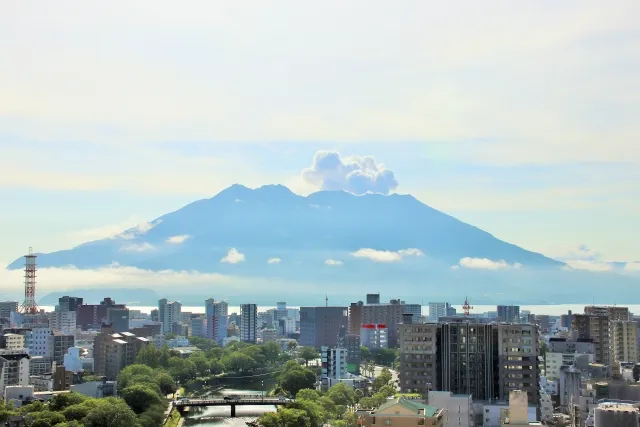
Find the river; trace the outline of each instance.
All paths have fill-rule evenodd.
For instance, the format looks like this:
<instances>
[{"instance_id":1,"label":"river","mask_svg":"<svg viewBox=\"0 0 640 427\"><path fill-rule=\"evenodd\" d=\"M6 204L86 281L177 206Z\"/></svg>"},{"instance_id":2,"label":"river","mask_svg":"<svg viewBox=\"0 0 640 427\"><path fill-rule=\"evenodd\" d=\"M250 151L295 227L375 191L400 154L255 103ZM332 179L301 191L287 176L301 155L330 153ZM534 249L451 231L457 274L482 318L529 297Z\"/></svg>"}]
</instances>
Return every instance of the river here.
<instances>
[{"instance_id":1,"label":"river","mask_svg":"<svg viewBox=\"0 0 640 427\"><path fill-rule=\"evenodd\" d=\"M210 427L214 426L241 427L246 427L246 422L255 420L262 414L266 412L276 412L276 406L236 406L236 418L230 418L230 407L224 406L221 407L198 408L194 410L190 410L188 414L185 418L184 426ZM241 389L225 389L209 395L213 396L217 396L229 394L247 394L260 395L261 391Z\"/></svg>"}]
</instances>

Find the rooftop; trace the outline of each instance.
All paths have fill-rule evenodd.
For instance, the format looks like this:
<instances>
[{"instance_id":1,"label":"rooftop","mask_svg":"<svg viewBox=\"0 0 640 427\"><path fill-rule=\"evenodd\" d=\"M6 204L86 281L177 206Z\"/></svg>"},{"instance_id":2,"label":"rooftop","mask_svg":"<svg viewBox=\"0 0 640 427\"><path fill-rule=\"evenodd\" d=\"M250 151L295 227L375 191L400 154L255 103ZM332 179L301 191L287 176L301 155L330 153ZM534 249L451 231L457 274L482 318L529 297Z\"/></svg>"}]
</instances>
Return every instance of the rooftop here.
<instances>
[{"instance_id":1,"label":"rooftop","mask_svg":"<svg viewBox=\"0 0 640 427\"><path fill-rule=\"evenodd\" d=\"M420 402L420 401L408 399L401 397L400 398L391 400L383 405L377 409L374 413L384 413L384 411L398 404L416 413L417 414L420 410L424 410L424 415L428 417L434 417L441 409L433 406L430 406Z\"/></svg>"}]
</instances>

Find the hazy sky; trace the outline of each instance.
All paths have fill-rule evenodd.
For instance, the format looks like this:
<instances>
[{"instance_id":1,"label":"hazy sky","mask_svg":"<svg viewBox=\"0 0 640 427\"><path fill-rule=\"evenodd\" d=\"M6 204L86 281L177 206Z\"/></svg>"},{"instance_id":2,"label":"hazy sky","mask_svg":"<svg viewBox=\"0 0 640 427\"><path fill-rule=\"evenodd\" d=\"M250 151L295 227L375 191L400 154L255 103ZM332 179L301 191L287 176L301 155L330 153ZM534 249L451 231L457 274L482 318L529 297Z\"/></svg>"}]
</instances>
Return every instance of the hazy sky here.
<instances>
[{"instance_id":1,"label":"hazy sky","mask_svg":"<svg viewBox=\"0 0 640 427\"><path fill-rule=\"evenodd\" d=\"M115 2L6 0L1 5L0 22L0 261L10 262L30 247L49 252L108 235L213 194L235 182L251 186L280 182L303 194L318 189L301 174L320 150L336 150L345 158L370 155L396 176L398 193L411 193L424 202L516 244L551 256L623 261L640 260L640 25L640 1L538 1L333 1L311 2L289 1Z\"/></svg>"}]
</instances>

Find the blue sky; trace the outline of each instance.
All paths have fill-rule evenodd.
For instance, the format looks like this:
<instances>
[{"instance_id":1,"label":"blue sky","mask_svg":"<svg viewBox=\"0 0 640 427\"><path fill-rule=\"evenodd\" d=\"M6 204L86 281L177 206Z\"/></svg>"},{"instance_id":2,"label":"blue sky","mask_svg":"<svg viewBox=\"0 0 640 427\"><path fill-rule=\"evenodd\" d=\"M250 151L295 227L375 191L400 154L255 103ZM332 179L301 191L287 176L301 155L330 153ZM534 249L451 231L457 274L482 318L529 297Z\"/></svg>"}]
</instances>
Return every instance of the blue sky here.
<instances>
[{"instance_id":1,"label":"blue sky","mask_svg":"<svg viewBox=\"0 0 640 427\"><path fill-rule=\"evenodd\" d=\"M603 8L599 1L478 2L466 1L445 4L411 1L395 4L379 1L322 2L314 5L289 0L278 2L129 2L126 7L80 1L4 3L0 25L0 261L10 262L32 245L39 251L53 251L111 234L213 194L236 182L251 186L279 182L302 194L317 190L300 176L318 150L337 150L344 156L370 156L396 174L399 193L411 193L426 203L526 248L561 258L573 257L580 244L589 249L588 261L640 261L640 126L637 119L640 108L640 2L615 0Z\"/></svg>"}]
</instances>

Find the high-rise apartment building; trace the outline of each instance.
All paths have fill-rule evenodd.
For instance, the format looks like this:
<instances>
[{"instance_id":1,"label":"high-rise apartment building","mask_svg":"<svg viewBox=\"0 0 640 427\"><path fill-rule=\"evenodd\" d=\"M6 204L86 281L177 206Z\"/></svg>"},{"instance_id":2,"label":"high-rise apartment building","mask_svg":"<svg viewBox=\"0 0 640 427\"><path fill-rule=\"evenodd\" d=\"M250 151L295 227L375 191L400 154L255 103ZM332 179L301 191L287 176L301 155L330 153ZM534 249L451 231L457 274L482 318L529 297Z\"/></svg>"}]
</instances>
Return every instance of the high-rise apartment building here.
<instances>
[{"instance_id":1,"label":"high-rise apartment building","mask_svg":"<svg viewBox=\"0 0 640 427\"><path fill-rule=\"evenodd\" d=\"M75 338L73 334L67 334L63 332L59 331L53 331L50 337L50 347L52 354L52 358L55 363L61 366L64 362L64 355L67 354L69 348L74 347L75 343Z\"/></svg>"},{"instance_id":2,"label":"high-rise apartment building","mask_svg":"<svg viewBox=\"0 0 640 427\"><path fill-rule=\"evenodd\" d=\"M129 332L115 333L111 326L106 325L101 328L101 333L94 339L94 369L97 375L106 376L108 380L116 380L121 370L135 362L140 349L151 344L149 339L137 336Z\"/></svg>"},{"instance_id":3,"label":"high-rise apartment building","mask_svg":"<svg viewBox=\"0 0 640 427\"><path fill-rule=\"evenodd\" d=\"M472 395L478 400L500 399L506 400L511 390L524 390L528 392L530 401L536 404L538 397L538 354L537 329L535 325L519 324L477 323L469 320L446 323L412 323L412 316L406 316L406 322L400 325L400 359L399 376L401 391L406 392L415 392L426 394L430 390L449 391L455 394Z\"/></svg>"},{"instance_id":4,"label":"high-rise apartment building","mask_svg":"<svg viewBox=\"0 0 640 427\"><path fill-rule=\"evenodd\" d=\"M346 329L348 320L346 307L326 306L319 306L315 307L300 307L300 337L299 342L301 346L309 346L319 348L323 346L334 347L337 345L340 331L343 325ZM355 333L359 334L359 326Z\"/></svg>"},{"instance_id":5,"label":"high-rise apartment building","mask_svg":"<svg viewBox=\"0 0 640 427\"><path fill-rule=\"evenodd\" d=\"M594 343L595 349L594 357L596 362L601 364L610 365L611 361L610 334L609 318L607 315L595 314L573 314L573 329L578 333L578 339L586 340L590 340Z\"/></svg>"},{"instance_id":6,"label":"high-rise apartment building","mask_svg":"<svg viewBox=\"0 0 640 427\"><path fill-rule=\"evenodd\" d=\"M83 301L82 298L67 296L59 297L58 305L57 303L52 320L52 329L55 331L60 331L66 334L70 334L74 332L77 326L77 313L78 307L82 305Z\"/></svg>"},{"instance_id":7,"label":"high-rise apartment building","mask_svg":"<svg viewBox=\"0 0 640 427\"><path fill-rule=\"evenodd\" d=\"M178 302L172 301L171 302L166 299L160 299L158 302L158 306L159 320L162 324L162 332L165 333L173 332L175 323L180 323L182 318L181 313L182 304Z\"/></svg>"},{"instance_id":8,"label":"high-rise apartment building","mask_svg":"<svg viewBox=\"0 0 640 427\"><path fill-rule=\"evenodd\" d=\"M438 322L439 318L442 317L449 316L450 306L449 302L430 302L428 306L429 306L429 313L428 320L431 322Z\"/></svg>"},{"instance_id":9,"label":"high-rise apartment building","mask_svg":"<svg viewBox=\"0 0 640 427\"><path fill-rule=\"evenodd\" d=\"M206 337L215 340L218 344L222 345L223 341L227 336L228 320L228 304L223 301L216 301L213 299L207 299L205 303L206 331Z\"/></svg>"},{"instance_id":10,"label":"high-rise apartment building","mask_svg":"<svg viewBox=\"0 0 640 427\"><path fill-rule=\"evenodd\" d=\"M324 386L328 388L332 385L330 380L335 379L347 378L347 350L343 348L333 348L322 346L320 352L321 356L322 370L321 380Z\"/></svg>"},{"instance_id":11,"label":"high-rise apartment building","mask_svg":"<svg viewBox=\"0 0 640 427\"><path fill-rule=\"evenodd\" d=\"M633 321L625 321L620 320L611 322L612 340L611 344L612 352L612 362L629 362L636 363L640 362L638 358L638 324Z\"/></svg>"},{"instance_id":12,"label":"high-rise apartment building","mask_svg":"<svg viewBox=\"0 0 640 427\"><path fill-rule=\"evenodd\" d=\"M11 350L0 350L0 394L3 395L7 386L25 386L29 385L30 356L26 351L22 350L15 351Z\"/></svg>"},{"instance_id":13,"label":"high-rise apartment building","mask_svg":"<svg viewBox=\"0 0 640 427\"><path fill-rule=\"evenodd\" d=\"M630 316L628 307L606 306L586 306L584 309L584 314L598 316L605 316L609 317L610 321L626 321L630 320Z\"/></svg>"},{"instance_id":14,"label":"high-rise apartment building","mask_svg":"<svg viewBox=\"0 0 640 427\"><path fill-rule=\"evenodd\" d=\"M83 330L94 329L98 330L107 319L109 308L123 309L127 307L123 304L116 304L115 301L107 297L98 304L82 304L77 307L76 314L76 325Z\"/></svg>"},{"instance_id":15,"label":"high-rise apartment building","mask_svg":"<svg viewBox=\"0 0 640 427\"><path fill-rule=\"evenodd\" d=\"M398 339L398 328L400 323L402 323L403 315L407 313L412 314L413 320L417 322L421 315L421 306L418 304L406 304L404 301L393 299L389 303L381 304L364 304L360 301L349 306L348 317L349 315L349 333L359 333L362 324L386 324L388 329L388 335L389 347L396 347Z\"/></svg>"},{"instance_id":16,"label":"high-rise apartment building","mask_svg":"<svg viewBox=\"0 0 640 427\"><path fill-rule=\"evenodd\" d=\"M498 317L500 321L511 323L520 323L520 306L514 305L497 305L497 311Z\"/></svg>"},{"instance_id":17,"label":"high-rise apartment building","mask_svg":"<svg viewBox=\"0 0 640 427\"><path fill-rule=\"evenodd\" d=\"M360 332L360 339L361 345L374 350L388 348L388 330L386 324L362 324Z\"/></svg>"},{"instance_id":18,"label":"high-rise apartment building","mask_svg":"<svg viewBox=\"0 0 640 427\"><path fill-rule=\"evenodd\" d=\"M242 304L240 307L240 337L241 341L251 343L255 343L257 338L257 304Z\"/></svg>"},{"instance_id":19,"label":"high-rise apartment building","mask_svg":"<svg viewBox=\"0 0 640 427\"><path fill-rule=\"evenodd\" d=\"M190 320L190 332L191 336L200 337L207 337L207 332L206 330L207 326L206 317L202 315L193 315ZM225 333L226 335L226 330Z\"/></svg>"},{"instance_id":20,"label":"high-rise apartment building","mask_svg":"<svg viewBox=\"0 0 640 427\"><path fill-rule=\"evenodd\" d=\"M4 318L9 319L11 318L11 313L17 313L18 311L18 302L14 301L0 301L0 318Z\"/></svg>"}]
</instances>

